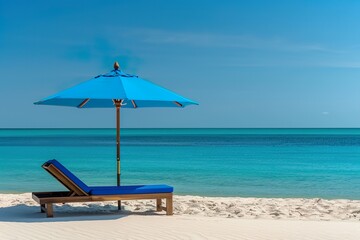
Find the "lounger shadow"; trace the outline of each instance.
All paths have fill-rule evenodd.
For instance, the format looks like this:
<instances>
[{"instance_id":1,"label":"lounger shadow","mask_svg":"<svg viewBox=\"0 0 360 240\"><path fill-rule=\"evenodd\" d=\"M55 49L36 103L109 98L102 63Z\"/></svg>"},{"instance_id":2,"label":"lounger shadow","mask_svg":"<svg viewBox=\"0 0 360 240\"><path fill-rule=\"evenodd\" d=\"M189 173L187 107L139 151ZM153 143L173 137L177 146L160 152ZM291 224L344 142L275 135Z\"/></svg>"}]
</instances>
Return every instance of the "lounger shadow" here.
<instances>
[{"instance_id":1,"label":"lounger shadow","mask_svg":"<svg viewBox=\"0 0 360 240\"><path fill-rule=\"evenodd\" d=\"M41 166L66 187L70 191L46 192L32 192L32 198L40 204L41 212L46 212L46 217L53 217L53 203L60 203L84 202L130 200L149 199L156 199L156 210L159 211L165 210L167 215L173 215L173 187L166 185L149 185L117 186L98 186L94 187L88 186L66 168L61 163L54 159L46 162ZM162 199L166 199L166 206L162 207Z\"/></svg>"}]
</instances>

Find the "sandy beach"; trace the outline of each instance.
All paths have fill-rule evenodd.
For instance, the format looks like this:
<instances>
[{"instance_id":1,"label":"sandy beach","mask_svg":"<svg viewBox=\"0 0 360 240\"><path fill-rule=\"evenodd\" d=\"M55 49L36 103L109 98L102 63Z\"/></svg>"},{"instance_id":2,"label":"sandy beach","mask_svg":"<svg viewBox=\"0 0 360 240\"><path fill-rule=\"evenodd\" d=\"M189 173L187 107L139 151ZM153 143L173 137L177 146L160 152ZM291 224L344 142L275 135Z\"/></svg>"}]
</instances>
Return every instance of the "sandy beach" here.
<instances>
[{"instance_id":1,"label":"sandy beach","mask_svg":"<svg viewBox=\"0 0 360 240\"><path fill-rule=\"evenodd\" d=\"M30 192L23 194L0 194L0 239L142 239L358 239L360 234L360 201L350 200L336 200L289 198L258 198L175 196L174 201L174 216L167 216L163 213L155 213L155 201L123 201L124 211L117 213L115 203L111 202L65 204L55 206L55 218L45 218L44 214L40 213L38 205L31 198Z\"/></svg>"}]
</instances>

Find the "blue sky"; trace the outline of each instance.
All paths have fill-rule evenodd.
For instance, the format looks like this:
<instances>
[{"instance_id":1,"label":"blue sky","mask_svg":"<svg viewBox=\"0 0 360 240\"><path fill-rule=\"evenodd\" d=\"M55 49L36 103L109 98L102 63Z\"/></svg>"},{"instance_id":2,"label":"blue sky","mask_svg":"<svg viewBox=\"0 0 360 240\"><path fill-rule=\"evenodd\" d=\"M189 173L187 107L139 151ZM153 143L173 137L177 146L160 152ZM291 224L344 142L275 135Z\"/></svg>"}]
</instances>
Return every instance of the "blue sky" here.
<instances>
[{"instance_id":1,"label":"blue sky","mask_svg":"<svg viewBox=\"0 0 360 240\"><path fill-rule=\"evenodd\" d=\"M35 101L103 73L110 71L115 60L119 61L123 71L141 76L200 103L184 109L123 109L122 114L122 127L360 127L360 1L352 1L164 1L10 1L0 0L0 113L0 128L17 127L114 127L115 113L113 109L82 109L32 105Z\"/></svg>"}]
</instances>

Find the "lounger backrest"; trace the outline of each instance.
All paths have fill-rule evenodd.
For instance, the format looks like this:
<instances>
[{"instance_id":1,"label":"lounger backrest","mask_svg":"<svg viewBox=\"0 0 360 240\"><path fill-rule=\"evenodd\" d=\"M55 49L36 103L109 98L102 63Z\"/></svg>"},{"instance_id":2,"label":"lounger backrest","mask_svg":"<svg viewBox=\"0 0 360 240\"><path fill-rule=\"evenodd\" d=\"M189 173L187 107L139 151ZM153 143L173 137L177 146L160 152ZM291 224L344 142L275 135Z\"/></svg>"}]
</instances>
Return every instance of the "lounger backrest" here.
<instances>
[{"instance_id":1,"label":"lounger backrest","mask_svg":"<svg viewBox=\"0 0 360 240\"><path fill-rule=\"evenodd\" d=\"M46 170L52 175L67 188L71 191L72 191L78 195L89 195L89 193L91 189L83 182L72 173L64 166L59 162L57 160L53 159L48 161L41 166Z\"/></svg>"}]
</instances>

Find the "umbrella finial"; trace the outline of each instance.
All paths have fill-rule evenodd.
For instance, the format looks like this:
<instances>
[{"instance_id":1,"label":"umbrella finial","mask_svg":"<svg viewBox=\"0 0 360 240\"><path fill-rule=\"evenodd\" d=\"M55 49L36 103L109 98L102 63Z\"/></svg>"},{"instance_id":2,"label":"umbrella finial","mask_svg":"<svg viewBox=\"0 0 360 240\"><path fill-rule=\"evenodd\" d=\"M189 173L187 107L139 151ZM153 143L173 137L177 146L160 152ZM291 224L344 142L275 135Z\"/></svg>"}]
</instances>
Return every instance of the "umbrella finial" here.
<instances>
[{"instance_id":1,"label":"umbrella finial","mask_svg":"<svg viewBox=\"0 0 360 240\"><path fill-rule=\"evenodd\" d=\"M118 62L116 61L114 64L114 69L117 70L121 67L120 66Z\"/></svg>"}]
</instances>

